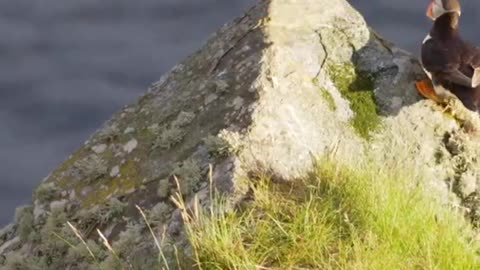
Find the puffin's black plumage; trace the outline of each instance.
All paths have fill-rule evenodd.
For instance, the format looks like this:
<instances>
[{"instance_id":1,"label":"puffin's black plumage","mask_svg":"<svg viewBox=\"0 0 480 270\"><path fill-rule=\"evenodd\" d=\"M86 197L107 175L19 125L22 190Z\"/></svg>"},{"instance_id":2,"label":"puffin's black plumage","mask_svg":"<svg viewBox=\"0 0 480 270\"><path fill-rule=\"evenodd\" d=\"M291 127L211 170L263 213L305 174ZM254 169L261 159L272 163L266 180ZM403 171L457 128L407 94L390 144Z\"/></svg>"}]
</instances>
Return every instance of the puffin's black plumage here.
<instances>
[{"instance_id":1,"label":"puffin's black plumage","mask_svg":"<svg viewBox=\"0 0 480 270\"><path fill-rule=\"evenodd\" d=\"M435 93L439 96L444 97L453 94L463 103L466 108L475 111L480 111L480 68L480 49L462 40L459 31L460 6L457 0L443 0L440 4L438 0L432 2L427 13L431 17L435 20L434 24L429 34L422 45L421 56L422 64L431 79L434 86ZM459 6L451 10L444 9L445 6L453 6ZM433 13L440 13L439 17L434 17ZM441 7L432 7L437 4ZM438 9L433 11L434 8Z\"/></svg>"}]
</instances>

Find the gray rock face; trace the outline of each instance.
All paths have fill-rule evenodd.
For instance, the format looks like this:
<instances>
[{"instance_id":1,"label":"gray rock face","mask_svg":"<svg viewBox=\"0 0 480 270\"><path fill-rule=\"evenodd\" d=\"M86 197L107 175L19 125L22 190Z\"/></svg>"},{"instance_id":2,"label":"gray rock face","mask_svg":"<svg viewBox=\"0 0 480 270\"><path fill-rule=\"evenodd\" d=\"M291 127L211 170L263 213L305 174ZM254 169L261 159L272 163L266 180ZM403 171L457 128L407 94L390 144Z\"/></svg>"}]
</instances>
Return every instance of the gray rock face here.
<instances>
[{"instance_id":1,"label":"gray rock face","mask_svg":"<svg viewBox=\"0 0 480 270\"><path fill-rule=\"evenodd\" d=\"M21 218L0 235L1 256L22 256L46 269L82 269L84 262L75 257L69 257L70 248L51 238L52 232L76 242L64 225L67 220L75 225L87 239L97 240L96 229L104 231L122 258L132 265L156 257L153 242L135 208L136 204L145 209L155 231L163 240L166 256L174 265L172 243L180 247L180 256L189 256L188 244L181 226L180 212L168 197L179 191L188 202L197 194L203 204L209 199L208 170L211 163L214 186L238 201L245 194L248 175L264 170L288 181L304 174L312 167L312 158L329 154L345 162L356 163L368 160L426 179L425 187L444 203L460 202L469 208L476 223L478 176L478 142L465 133L457 121L443 113L438 106L419 97L414 87L414 81L424 77L417 60L376 35L366 24L362 17L344 0L281 0L261 2L241 17L226 25L210 38L203 48L175 67L150 88L144 96L118 113L49 176L35 192L33 212L23 216L34 216L33 225ZM106 264L113 260L100 251L98 257ZM458 198L448 190L457 191ZM180 181L178 188L173 175Z\"/></svg>"}]
</instances>

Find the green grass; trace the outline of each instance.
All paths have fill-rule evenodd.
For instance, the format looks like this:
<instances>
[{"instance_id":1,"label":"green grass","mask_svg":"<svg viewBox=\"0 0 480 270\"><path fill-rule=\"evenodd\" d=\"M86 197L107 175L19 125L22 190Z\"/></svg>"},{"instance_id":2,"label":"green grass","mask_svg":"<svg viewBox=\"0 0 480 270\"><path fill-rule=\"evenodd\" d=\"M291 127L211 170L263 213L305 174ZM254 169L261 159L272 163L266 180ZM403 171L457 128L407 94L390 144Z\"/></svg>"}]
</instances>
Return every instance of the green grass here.
<instances>
[{"instance_id":1,"label":"green grass","mask_svg":"<svg viewBox=\"0 0 480 270\"><path fill-rule=\"evenodd\" d=\"M471 227L461 214L441 204L421 188L421 180L409 176L407 172L400 174L398 168L389 170L366 164L347 167L327 159L321 159L311 173L303 179L290 182L274 183L267 176L252 181L253 200L241 206L242 210L233 210L225 198L219 197L210 198L214 202L207 211L197 201L192 204L184 202L180 192L173 198L182 213L192 250L168 250L169 241L153 227L155 218L146 214L137 206L145 224L130 224L111 245L104 241L105 248L101 248L100 244L85 238L75 227L71 226L72 231L64 231L66 218L62 211L53 212L39 235L42 257L26 256L21 253L9 254L2 269L59 269L65 265L76 265L80 269L192 269L190 259L199 270L222 269L341 269L362 270L373 269L480 269L478 243ZM153 251L147 254L136 253L136 247L146 240L141 235L145 232L150 232L159 256ZM31 207L18 211L17 219L22 220L31 213Z\"/></svg>"},{"instance_id":2,"label":"green grass","mask_svg":"<svg viewBox=\"0 0 480 270\"><path fill-rule=\"evenodd\" d=\"M202 212L200 207L194 207L193 213L183 212L189 237L193 247L195 259L199 269L387 269L480 269L478 258L478 247L471 239L473 233L466 221L459 214L429 198L417 185L419 180L384 172L372 166L352 168L322 160L311 175L302 181L286 184L272 184L267 178L257 182L253 189L254 201L241 212L230 210L222 199L217 199L214 207L208 212Z\"/></svg>"},{"instance_id":3,"label":"green grass","mask_svg":"<svg viewBox=\"0 0 480 270\"><path fill-rule=\"evenodd\" d=\"M374 89L374 78L369 74L358 72L352 64L330 64L328 70L328 72L331 77L334 84L344 98L348 100L351 108L355 114L351 122L352 125L356 132L362 137L368 139L371 137L371 132L377 130L380 126L381 121L378 110L373 91Z\"/></svg>"}]
</instances>

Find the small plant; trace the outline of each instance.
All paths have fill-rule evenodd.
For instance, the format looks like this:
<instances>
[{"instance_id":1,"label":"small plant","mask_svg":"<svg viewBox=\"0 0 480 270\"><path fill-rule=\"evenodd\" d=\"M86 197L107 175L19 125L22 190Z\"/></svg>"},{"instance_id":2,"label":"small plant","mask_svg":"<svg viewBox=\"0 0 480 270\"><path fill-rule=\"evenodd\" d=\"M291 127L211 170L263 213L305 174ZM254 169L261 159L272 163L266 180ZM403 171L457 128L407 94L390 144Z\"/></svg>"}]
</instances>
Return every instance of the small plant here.
<instances>
[{"instance_id":1,"label":"small plant","mask_svg":"<svg viewBox=\"0 0 480 270\"><path fill-rule=\"evenodd\" d=\"M142 239L142 231L144 226L138 223L128 223L126 229L120 233L117 241L112 244L113 248L120 258L128 259L132 248L138 245Z\"/></svg>"},{"instance_id":2,"label":"small plant","mask_svg":"<svg viewBox=\"0 0 480 270\"><path fill-rule=\"evenodd\" d=\"M183 111L179 113L176 119L172 122L172 126L181 127L183 127L191 123L195 117L195 116L196 115L191 112L185 112Z\"/></svg>"},{"instance_id":3,"label":"small plant","mask_svg":"<svg viewBox=\"0 0 480 270\"><path fill-rule=\"evenodd\" d=\"M90 250L94 256L99 260L104 260L106 257L106 253L95 241L91 240L87 240L86 245L81 242L77 241L79 243L75 246L72 246L69 250L64 260L67 265L82 263L92 265L96 262L92 258Z\"/></svg>"},{"instance_id":4,"label":"small plant","mask_svg":"<svg viewBox=\"0 0 480 270\"><path fill-rule=\"evenodd\" d=\"M185 196L190 195L194 191L198 184L201 178L201 170L196 160L191 158L186 160L180 165L174 168L172 174L178 178L180 182L180 186L179 186L181 194Z\"/></svg>"},{"instance_id":5,"label":"small plant","mask_svg":"<svg viewBox=\"0 0 480 270\"><path fill-rule=\"evenodd\" d=\"M115 270L119 269L123 270L125 269L121 262L118 258L111 254L109 254L106 258L106 259L101 262L99 266L100 269L115 269Z\"/></svg>"},{"instance_id":6,"label":"small plant","mask_svg":"<svg viewBox=\"0 0 480 270\"><path fill-rule=\"evenodd\" d=\"M219 132L218 137L224 141L228 146L228 153L235 154L239 153L239 151L243 148L244 144L244 140L241 135L237 132L227 131L229 130L224 129Z\"/></svg>"},{"instance_id":7,"label":"small plant","mask_svg":"<svg viewBox=\"0 0 480 270\"><path fill-rule=\"evenodd\" d=\"M163 222L165 222L168 217L169 212L173 209L172 208L171 206L164 202L159 202L161 203L156 204L152 209L148 211L148 221L155 226Z\"/></svg>"},{"instance_id":8,"label":"small plant","mask_svg":"<svg viewBox=\"0 0 480 270\"><path fill-rule=\"evenodd\" d=\"M63 229L68 218L62 208L56 208L50 212L44 225L39 232L32 232L29 237L30 242L35 243L33 254L40 254L36 259L38 259L36 266L43 270L58 269L62 264L62 260L69 248L69 243L64 239L69 238L63 235Z\"/></svg>"},{"instance_id":9,"label":"small plant","mask_svg":"<svg viewBox=\"0 0 480 270\"><path fill-rule=\"evenodd\" d=\"M38 201L42 203L44 203L52 200L55 196L58 190L55 186L54 183L44 183L40 185L35 192L35 196Z\"/></svg>"},{"instance_id":10,"label":"small plant","mask_svg":"<svg viewBox=\"0 0 480 270\"><path fill-rule=\"evenodd\" d=\"M182 128L190 123L195 117L194 113L189 112L185 112L181 111L176 119L171 122L170 125L165 126L159 136L155 141L153 147L154 149L157 148L169 149L183 140L184 136L186 135L186 131L182 129Z\"/></svg>"},{"instance_id":11,"label":"small plant","mask_svg":"<svg viewBox=\"0 0 480 270\"><path fill-rule=\"evenodd\" d=\"M184 136L185 136L185 131L180 128L176 126L172 126L172 127L166 129L162 131L158 138L155 140L153 148L157 148L168 149L182 141Z\"/></svg>"},{"instance_id":12,"label":"small plant","mask_svg":"<svg viewBox=\"0 0 480 270\"><path fill-rule=\"evenodd\" d=\"M163 199L168 197L169 193L170 186L169 179L161 179L159 182L157 190L157 194L159 197Z\"/></svg>"},{"instance_id":13,"label":"small plant","mask_svg":"<svg viewBox=\"0 0 480 270\"><path fill-rule=\"evenodd\" d=\"M227 141L220 137L210 135L203 139L205 146L210 154L215 157L220 157L228 155L229 151L229 145Z\"/></svg>"},{"instance_id":14,"label":"small plant","mask_svg":"<svg viewBox=\"0 0 480 270\"><path fill-rule=\"evenodd\" d=\"M10 253L6 258L6 260L4 266L0 267L0 270L43 270L33 261L31 257L27 257L22 255L19 253Z\"/></svg>"},{"instance_id":15,"label":"small plant","mask_svg":"<svg viewBox=\"0 0 480 270\"><path fill-rule=\"evenodd\" d=\"M107 162L99 156L95 154L91 154L84 158L76 161L73 166L76 176L80 179L86 179L87 183L92 183L97 180L107 175L109 168Z\"/></svg>"},{"instance_id":16,"label":"small plant","mask_svg":"<svg viewBox=\"0 0 480 270\"><path fill-rule=\"evenodd\" d=\"M81 231L89 233L92 231L93 227L95 227L102 222L105 218L103 215L103 210L99 206L95 206L89 209L82 209L76 214L75 219L78 220L78 221L77 225Z\"/></svg>"},{"instance_id":17,"label":"small plant","mask_svg":"<svg viewBox=\"0 0 480 270\"><path fill-rule=\"evenodd\" d=\"M46 235L57 230L57 229L62 228L67 221L67 216L63 208L55 208L50 212L43 229Z\"/></svg>"},{"instance_id":18,"label":"small plant","mask_svg":"<svg viewBox=\"0 0 480 270\"><path fill-rule=\"evenodd\" d=\"M102 216L101 220L102 224L106 224L111 221L112 221L116 218L121 217L124 213L128 204L128 203L121 202L121 201L116 198L112 198L107 204L107 206L105 212Z\"/></svg>"},{"instance_id":19,"label":"small plant","mask_svg":"<svg viewBox=\"0 0 480 270\"><path fill-rule=\"evenodd\" d=\"M16 209L15 217L15 221L18 225L18 232L19 236L22 241L26 241L30 238L29 237L33 230L34 222L33 207L31 206L24 206Z\"/></svg>"}]
</instances>

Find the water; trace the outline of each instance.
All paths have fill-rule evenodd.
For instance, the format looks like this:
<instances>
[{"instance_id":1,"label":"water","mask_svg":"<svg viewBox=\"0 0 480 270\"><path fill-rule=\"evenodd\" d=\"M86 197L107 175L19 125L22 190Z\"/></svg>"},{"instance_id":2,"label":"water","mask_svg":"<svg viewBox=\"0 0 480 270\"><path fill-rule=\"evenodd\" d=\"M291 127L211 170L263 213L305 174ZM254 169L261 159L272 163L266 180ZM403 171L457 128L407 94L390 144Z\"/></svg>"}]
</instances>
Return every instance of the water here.
<instances>
[{"instance_id":1,"label":"water","mask_svg":"<svg viewBox=\"0 0 480 270\"><path fill-rule=\"evenodd\" d=\"M427 6L431 2L428 0L350 0L349 2L356 7L364 16L370 25L385 38L394 42L399 46L417 55L420 53L420 46L431 26L432 22L425 15ZM460 1L462 5L461 31L465 39L480 45L480 34L476 29L480 22L480 1Z\"/></svg>"},{"instance_id":2,"label":"water","mask_svg":"<svg viewBox=\"0 0 480 270\"><path fill-rule=\"evenodd\" d=\"M199 47L213 31L242 12L256 0L83 0L79 1L67 0L0 0L0 225L10 221L15 206L29 202L32 190L57 165L82 144L85 139L120 107L132 101L177 62ZM428 1L408 0L397 1L385 0L357 0L350 2L359 8L376 30L405 49L418 53L418 45L424 37L430 24L424 15ZM475 29L480 3L471 1L465 4L464 16L465 34L472 40L480 41Z\"/></svg>"}]
</instances>

